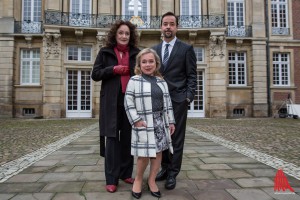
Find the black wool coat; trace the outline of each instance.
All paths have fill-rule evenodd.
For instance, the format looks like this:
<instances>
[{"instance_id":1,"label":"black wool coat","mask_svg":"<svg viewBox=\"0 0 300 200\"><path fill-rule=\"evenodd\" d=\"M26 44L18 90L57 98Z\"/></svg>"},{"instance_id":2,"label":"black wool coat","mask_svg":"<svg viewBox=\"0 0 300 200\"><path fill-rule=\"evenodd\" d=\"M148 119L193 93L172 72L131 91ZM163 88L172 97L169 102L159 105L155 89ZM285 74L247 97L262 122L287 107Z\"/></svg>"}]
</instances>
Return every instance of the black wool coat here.
<instances>
[{"instance_id":1,"label":"black wool coat","mask_svg":"<svg viewBox=\"0 0 300 200\"><path fill-rule=\"evenodd\" d=\"M95 81L102 81L101 85L100 96L100 118L99 122L100 128L100 136L116 137L117 129L117 104L119 92L121 85L120 79L121 75L115 75L113 72L113 67L118 65L118 60L113 48L104 47L100 49L100 50L95 61L92 72L91 78ZM134 69L136 61L136 56L140 51L138 48L130 47L129 54L130 76L134 76Z\"/></svg>"}]
</instances>

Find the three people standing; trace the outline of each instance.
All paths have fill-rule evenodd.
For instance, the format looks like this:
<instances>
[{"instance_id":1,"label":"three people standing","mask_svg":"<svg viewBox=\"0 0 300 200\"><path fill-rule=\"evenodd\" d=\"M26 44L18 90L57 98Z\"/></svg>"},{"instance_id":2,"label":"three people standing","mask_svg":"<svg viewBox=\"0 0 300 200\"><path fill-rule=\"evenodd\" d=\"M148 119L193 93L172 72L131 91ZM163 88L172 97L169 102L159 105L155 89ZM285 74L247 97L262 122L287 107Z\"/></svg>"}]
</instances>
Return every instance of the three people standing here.
<instances>
[{"instance_id":1,"label":"three people standing","mask_svg":"<svg viewBox=\"0 0 300 200\"><path fill-rule=\"evenodd\" d=\"M93 68L92 77L93 81L102 81L100 95L100 117L99 121L100 127L100 155L105 156L106 191L111 192L117 191L118 180L122 179L127 183L134 184L132 188L132 196L140 199L142 192L142 181L144 172L150 160L151 165L148 181L148 186L153 196L160 197L160 192L155 181L166 180L165 189L174 189L176 185L176 177L179 173L181 168L184 144L188 106L193 100L197 84L196 57L192 46L180 41L176 36L178 25L178 18L171 12L167 12L161 18L161 31L164 37L163 42L153 47L154 51L148 48L142 51L138 56L137 37L135 26L129 22L120 21L115 23L109 32L107 39L106 46L100 49ZM133 167L133 155L138 156L137 163L136 179L131 178ZM127 90L124 109L124 98L126 86ZM161 171L157 174L160 162L161 162ZM137 75L128 80L135 72ZM174 125L176 121L176 130Z\"/></svg>"}]
</instances>

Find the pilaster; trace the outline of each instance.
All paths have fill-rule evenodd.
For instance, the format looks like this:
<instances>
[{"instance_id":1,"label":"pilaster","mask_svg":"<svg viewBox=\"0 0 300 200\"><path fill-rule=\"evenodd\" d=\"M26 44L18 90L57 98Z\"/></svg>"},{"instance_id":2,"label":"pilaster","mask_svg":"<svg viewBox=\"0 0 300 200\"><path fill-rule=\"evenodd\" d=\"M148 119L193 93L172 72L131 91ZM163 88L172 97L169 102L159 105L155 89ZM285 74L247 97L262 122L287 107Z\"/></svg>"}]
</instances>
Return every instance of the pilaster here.
<instances>
[{"instance_id":1,"label":"pilaster","mask_svg":"<svg viewBox=\"0 0 300 200\"><path fill-rule=\"evenodd\" d=\"M0 37L0 72L1 70L0 79L0 118L3 117L13 117L13 67L14 45L14 38L12 37Z\"/></svg>"},{"instance_id":2,"label":"pilaster","mask_svg":"<svg viewBox=\"0 0 300 200\"><path fill-rule=\"evenodd\" d=\"M62 76L62 69L63 65L61 61L62 60L61 55L62 55L61 50L61 35L59 29L46 29L45 34L43 39L44 61L44 80L42 80L48 84L44 84L44 88L43 94L44 92L43 105L43 116L47 116L49 118L60 118L62 114L61 112L62 98L63 85L60 81L64 80Z\"/></svg>"},{"instance_id":3,"label":"pilaster","mask_svg":"<svg viewBox=\"0 0 300 200\"><path fill-rule=\"evenodd\" d=\"M210 36L209 43L209 54L210 64L208 69L207 86L207 91L209 91L208 98L208 116L213 118L216 117L226 118L227 113L226 112L226 98L227 72L225 56L226 52L226 42L224 32L212 32Z\"/></svg>"},{"instance_id":4,"label":"pilaster","mask_svg":"<svg viewBox=\"0 0 300 200\"><path fill-rule=\"evenodd\" d=\"M266 42L264 41L254 41L252 42L253 62L253 117L267 117L268 115L267 93L267 79L266 58Z\"/></svg>"}]
</instances>

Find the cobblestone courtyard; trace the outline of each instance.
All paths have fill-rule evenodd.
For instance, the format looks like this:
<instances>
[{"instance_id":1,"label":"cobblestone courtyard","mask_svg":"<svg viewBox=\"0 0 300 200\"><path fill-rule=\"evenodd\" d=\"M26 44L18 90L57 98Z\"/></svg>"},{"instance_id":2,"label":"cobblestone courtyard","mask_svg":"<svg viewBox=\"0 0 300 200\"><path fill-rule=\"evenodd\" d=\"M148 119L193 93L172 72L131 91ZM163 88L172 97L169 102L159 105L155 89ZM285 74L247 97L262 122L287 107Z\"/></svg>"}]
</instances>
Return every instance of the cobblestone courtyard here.
<instances>
[{"instance_id":1,"label":"cobblestone courtyard","mask_svg":"<svg viewBox=\"0 0 300 200\"><path fill-rule=\"evenodd\" d=\"M270 118L249 118L245 119L188 119L188 125L199 130L225 139L256 150L279 158L283 160L294 164L300 167L300 141L300 120L292 119ZM46 145L54 142L74 132L98 122L98 119L62 119L56 120L34 119L0 119L0 165L34 151Z\"/></svg>"}]
</instances>

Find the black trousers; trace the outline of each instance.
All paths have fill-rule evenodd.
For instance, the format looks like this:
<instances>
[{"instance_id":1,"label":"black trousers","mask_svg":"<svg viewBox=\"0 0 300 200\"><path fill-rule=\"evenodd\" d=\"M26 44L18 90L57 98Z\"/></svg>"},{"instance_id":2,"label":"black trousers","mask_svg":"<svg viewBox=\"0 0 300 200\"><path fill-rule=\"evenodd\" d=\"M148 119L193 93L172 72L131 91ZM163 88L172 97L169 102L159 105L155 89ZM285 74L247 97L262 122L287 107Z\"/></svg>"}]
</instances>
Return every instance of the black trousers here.
<instances>
[{"instance_id":1,"label":"black trousers","mask_svg":"<svg viewBox=\"0 0 300 200\"><path fill-rule=\"evenodd\" d=\"M162 160L162 165L161 163L162 168L167 168L168 174L170 176L176 177L179 173L181 168L183 153L184 144L186 128L186 124L188 107L188 103L185 101L180 103L172 101L174 116L176 121L174 134L170 137L172 137L172 143L174 151L173 155L168 152L170 151L167 150L163 151Z\"/></svg>"},{"instance_id":2,"label":"black trousers","mask_svg":"<svg viewBox=\"0 0 300 200\"><path fill-rule=\"evenodd\" d=\"M125 111L124 106L118 106L118 127L116 137L106 137L105 158L105 167L106 185L118 185L119 179L124 179L132 177L133 165L133 156L131 156L131 126L129 122Z\"/></svg>"}]
</instances>

